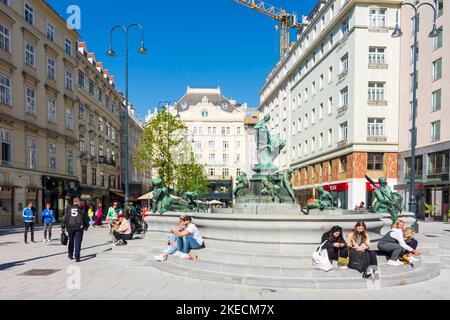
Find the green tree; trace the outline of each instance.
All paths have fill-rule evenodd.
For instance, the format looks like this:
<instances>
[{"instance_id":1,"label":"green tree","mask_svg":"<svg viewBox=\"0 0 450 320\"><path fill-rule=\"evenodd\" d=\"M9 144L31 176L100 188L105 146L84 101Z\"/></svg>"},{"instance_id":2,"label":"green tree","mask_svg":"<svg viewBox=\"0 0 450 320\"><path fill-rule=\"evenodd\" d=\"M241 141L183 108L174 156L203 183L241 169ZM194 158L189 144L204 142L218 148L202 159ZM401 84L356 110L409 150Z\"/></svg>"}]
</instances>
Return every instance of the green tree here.
<instances>
[{"instance_id":1,"label":"green tree","mask_svg":"<svg viewBox=\"0 0 450 320\"><path fill-rule=\"evenodd\" d=\"M194 155L192 151L190 151L188 161L182 163L177 166L176 171L177 187L177 191L180 195L186 192L198 191L199 196L205 195L209 193L210 187L206 174L204 167L200 164L196 163Z\"/></svg>"},{"instance_id":2,"label":"green tree","mask_svg":"<svg viewBox=\"0 0 450 320\"><path fill-rule=\"evenodd\" d=\"M144 127L144 132L139 146L136 153L133 158L134 163L138 170L144 171L148 171L153 168L158 170L158 174L167 186L173 186L176 181L177 162L174 159L173 155L183 141L183 137L178 133L186 128L181 121L165 109L160 112L148 123Z\"/></svg>"}]
</instances>

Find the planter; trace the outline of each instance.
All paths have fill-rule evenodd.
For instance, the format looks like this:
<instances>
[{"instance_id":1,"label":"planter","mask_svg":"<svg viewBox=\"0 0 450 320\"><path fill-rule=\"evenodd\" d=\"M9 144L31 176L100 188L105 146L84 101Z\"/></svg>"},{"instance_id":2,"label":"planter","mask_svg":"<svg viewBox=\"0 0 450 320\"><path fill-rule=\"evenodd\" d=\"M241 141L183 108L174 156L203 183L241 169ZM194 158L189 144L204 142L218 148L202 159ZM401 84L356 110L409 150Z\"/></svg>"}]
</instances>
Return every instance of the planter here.
<instances>
[{"instance_id":1,"label":"planter","mask_svg":"<svg viewBox=\"0 0 450 320\"><path fill-rule=\"evenodd\" d=\"M435 222L435 218L433 217L425 217L425 220L424 220L426 223Z\"/></svg>"}]
</instances>

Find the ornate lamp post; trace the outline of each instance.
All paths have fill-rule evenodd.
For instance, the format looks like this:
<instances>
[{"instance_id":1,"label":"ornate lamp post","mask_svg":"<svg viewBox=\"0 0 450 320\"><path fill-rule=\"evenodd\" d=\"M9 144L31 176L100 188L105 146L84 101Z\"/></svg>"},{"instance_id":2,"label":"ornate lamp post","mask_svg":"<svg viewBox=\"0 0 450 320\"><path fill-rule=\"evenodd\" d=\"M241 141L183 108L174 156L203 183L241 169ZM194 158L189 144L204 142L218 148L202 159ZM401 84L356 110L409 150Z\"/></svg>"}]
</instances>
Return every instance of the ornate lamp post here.
<instances>
[{"instance_id":1,"label":"ornate lamp post","mask_svg":"<svg viewBox=\"0 0 450 320\"><path fill-rule=\"evenodd\" d=\"M416 121L417 111L417 62L418 54L417 50L418 44L419 11L424 6L428 6L432 8L434 13L434 21L432 30L429 35L430 39L439 36L440 32L436 25L437 15L437 11L436 7L429 3L425 2L416 5L406 2L402 2L397 12L397 23L394 31L392 35L393 38L400 38L403 34L399 24L399 11L404 6L410 6L414 11L414 28L413 63L414 67L413 80L413 102L412 109L411 152L411 167L410 190L409 210L415 214L415 222L413 226L416 232L419 232L417 205L416 192L416 178L415 174L416 168L416 155L417 133Z\"/></svg>"}]
</instances>

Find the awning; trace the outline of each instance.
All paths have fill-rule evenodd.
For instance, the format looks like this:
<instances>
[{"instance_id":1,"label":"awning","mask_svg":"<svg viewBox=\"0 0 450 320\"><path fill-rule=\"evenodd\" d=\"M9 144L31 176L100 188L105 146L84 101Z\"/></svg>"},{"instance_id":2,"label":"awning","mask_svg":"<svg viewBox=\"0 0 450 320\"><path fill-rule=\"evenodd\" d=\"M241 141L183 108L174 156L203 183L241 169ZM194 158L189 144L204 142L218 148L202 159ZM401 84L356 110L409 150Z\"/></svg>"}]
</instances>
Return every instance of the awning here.
<instances>
[{"instance_id":1,"label":"awning","mask_svg":"<svg viewBox=\"0 0 450 320\"><path fill-rule=\"evenodd\" d=\"M86 194L82 194L84 195L81 195L80 199L83 200L91 200L91 196Z\"/></svg>"},{"instance_id":2,"label":"awning","mask_svg":"<svg viewBox=\"0 0 450 320\"><path fill-rule=\"evenodd\" d=\"M211 205L223 205L224 203L217 200L214 200L208 203Z\"/></svg>"},{"instance_id":3,"label":"awning","mask_svg":"<svg viewBox=\"0 0 450 320\"><path fill-rule=\"evenodd\" d=\"M111 193L122 198L125 198L125 194L123 193L112 191L110 191Z\"/></svg>"},{"instance_id":4,"label":"awning","mask_svg":"<svg viewBox=\"0 0 450 320\"><path fill-rule=\"evenodd\" d=\"M153 196L152 192L149 193L144 195L138 198L137 200L152 200Z\"/></svg>"}]
</instances>

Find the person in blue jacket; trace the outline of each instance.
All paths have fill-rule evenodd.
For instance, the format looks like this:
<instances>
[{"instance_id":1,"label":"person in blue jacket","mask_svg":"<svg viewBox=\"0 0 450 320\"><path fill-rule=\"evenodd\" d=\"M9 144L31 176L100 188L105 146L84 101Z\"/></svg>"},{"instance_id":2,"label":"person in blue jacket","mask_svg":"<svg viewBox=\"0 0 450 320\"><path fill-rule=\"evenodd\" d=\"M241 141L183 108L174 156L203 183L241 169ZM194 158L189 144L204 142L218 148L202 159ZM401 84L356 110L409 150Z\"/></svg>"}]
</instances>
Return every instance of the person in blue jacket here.
<instances>
[{"instance_id":1,"label":"person in blue jacket","mask_svg":"<svg viewBox=\"0 0 450 320\"><path fill-rule=\"evenodd\" d=\"M41 217L43 218L44 228L44 243L49 243L51 242L52 234L52 229L54 218L54 212L51 208L51 204L50 203L46 203L46 209L42 211Z\"/></svg>"},{"instance_id":2,"label":"person in blue jacket","mask_svg":"<svg viewBox=\"0 0 450 320\"><path fill-rule=\"evenodd\" d=\"M24 220L25 226L25 231L24 235L25 239L25 244L28 244L28 233L30 229L31 231L31 241L32 243L36 243L34 240L34 229L35 225L36 217L32 209L33 208L33 204L31 201L23 211L22 216Z\"/></svg>"}]
</instances>

